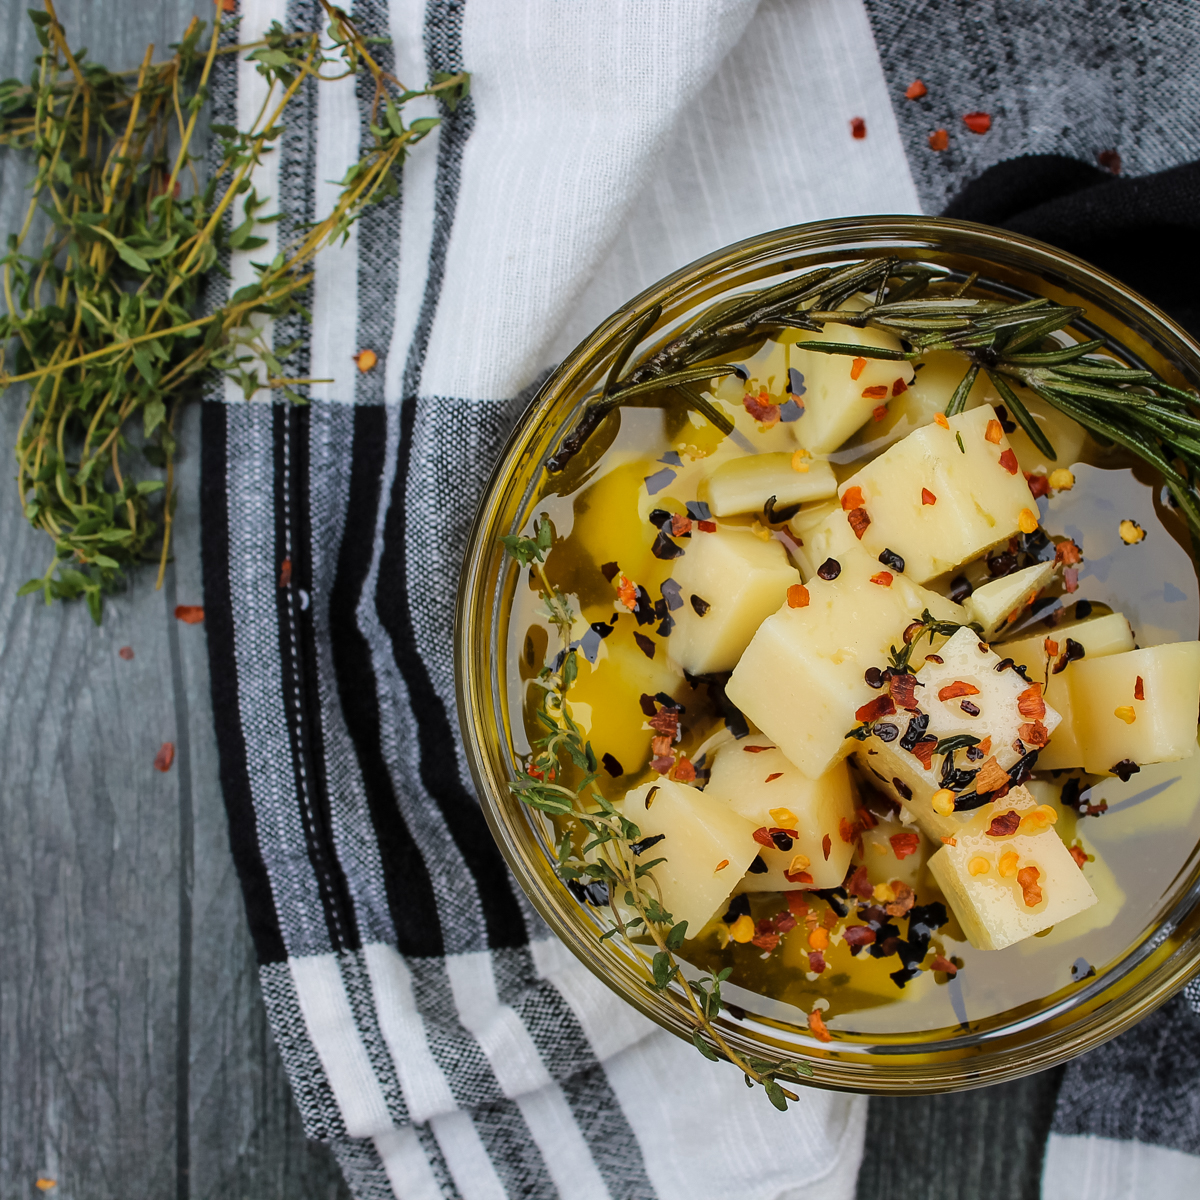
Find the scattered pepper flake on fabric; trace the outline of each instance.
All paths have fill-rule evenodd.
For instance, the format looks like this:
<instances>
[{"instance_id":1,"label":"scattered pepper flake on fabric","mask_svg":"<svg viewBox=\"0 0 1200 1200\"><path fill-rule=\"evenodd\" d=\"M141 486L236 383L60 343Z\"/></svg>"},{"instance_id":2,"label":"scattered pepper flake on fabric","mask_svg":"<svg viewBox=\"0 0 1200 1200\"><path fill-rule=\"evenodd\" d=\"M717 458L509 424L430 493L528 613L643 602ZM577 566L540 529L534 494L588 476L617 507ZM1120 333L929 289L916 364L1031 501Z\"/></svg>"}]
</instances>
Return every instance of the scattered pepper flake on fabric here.
<instances>
[{"instance_id":1,"label":"scattered pepper flake on fabric","mask_svg":"<svg viewBox=\"0 0 1200 1200\"><path fill-rule=\"evenodd\" d=\"M154 759L153 765L156 770L165 773L171 769L175 756L175 745L171 742L163 742Z\"/></svg>"},{"instance_id":2,"label":"scattered pepper flake on fabric","mask_svg":"<svg viewBox=\"0 0 1200 1200\"><path fill-rule=\"evenodd\" d=\"M916 100L924 97L928 93L928 89L921 79L916 79L905 89L905 97L910 100Z\"/></svg>"},{"instance_id":3,"label":"scattered pepper flake on fabric","mask_svg":"<svg viewBox=\"0 0 1200 1200\"><path fill-rule=\"evenodd\" d=\"M988 112L976 111L963 115L963 122L971 132L981 135L986 133L990 130L992 123L992 117Z\"/></svg>"},{"instance_id":4,"label":"scattered pepper flake on fabric","mask_svg":"<svg viewBox=\"0 0 1200 1200\"><path fill-rule=\"evenodd\" d=\"M865 139L867 135L866 121L860 117L855 117L850 120L851 135L854 139L859 140Z\"/></svg>"},{"instance_id":5,"label":"scattered pepper flake on fabric","mask_svg":"<svg viewBox=\"0 0 1200 1200\"><path fill-rule=\"evenodd\" d=\"M949 134L947 129L943 128L939 128L928 135L928 142L930 149L936 152L941 152L947 150L949 143Z\"/></svg>"},{"instance_id":6,"label":"scattered pepper flake on fabric","mask_svg":"<svg viewBox=\"0 0 1200 1200\"><path fill-rule=\"evenodd\" d=\"M1120 175L1122 170L1122 158L1116 149L1106 149L1098 152L1096 156L1098 164L1113 175Z\"/></svg>"},{"instance_id":7,"label":"scattered pepper flake on fabric","mask_svg":"<svg viewBox=\"0 0 1200 1200\"><path fill-rule=\"evenodd\" d=\"M1146 536L1145 530L1135 521L1127 519L1120 521L1119 536L1124 544L1131 545L1142 542Z\"/></svg>"},{"instance_id":8,"label":"scattered pepper flake on fabric","mask_svg":"<svg viewBox=\"0 0 1200 1200\"><path fill-rule=\"evenodd\" d=\"M361 373L366 373L373 369L377 364L378 360L376 353L371 349L367 348L359 351L356 355L352 356L354 362Z\"/></svg>"},{"instance_id":9,"label":"scattered pepper flake on fabric","mask_svg":"<svg viewBox=\"0 0 1200 1200\"><path fill-rule=\"evenodd\" d=\"M198 624L204 622L204 607L194 605L177 605L174 611L176 619L186 624Z\"/></svg>"},{"instance_id":10,"label":"scattered pepper flake on fabric","mask_svg":"<svg viewBox=\"0 0 1200 1200\"><path fill-rule=\"evenodd\" d=\"M134 659L135 653L131 646L123 646L118 650L118 654L121 659L125 661L130 661Z\"/></svg>"},{"instance_id":11,"label":"scattered pepper flake on fabric","mask_svg":"<svg viewBox=\"0 0 1200 1200\"><path fill-rule=\"evenodd\" d=\"M281 562L278 584L279 589L285 589L290 587L292 578L292 563L290 558L286 558Z\"/></svg>"}]
</instances>

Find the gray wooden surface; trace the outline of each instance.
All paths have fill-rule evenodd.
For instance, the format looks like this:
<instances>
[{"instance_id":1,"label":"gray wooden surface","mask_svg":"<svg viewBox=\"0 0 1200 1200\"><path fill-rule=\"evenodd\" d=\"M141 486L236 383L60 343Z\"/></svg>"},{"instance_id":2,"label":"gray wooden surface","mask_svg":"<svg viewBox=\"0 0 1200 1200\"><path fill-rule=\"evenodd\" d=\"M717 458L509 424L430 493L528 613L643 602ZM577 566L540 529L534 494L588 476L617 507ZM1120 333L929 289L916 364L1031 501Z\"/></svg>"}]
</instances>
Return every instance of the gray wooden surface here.
<instances>
[{"instance_id":1,"label":"gray wooden surface","mask_svg":"<svg viewBox=\"0 0 1200 1200\"><path fill-rule=\"evenodd\" d=\"M37 1177L55 1179L60 1200L130 1199L314 1200L348 1196L328 1151L305 1142L277 1053L270 1042L227 840L212 729L203 626L182 626L171 616L176 603L199 603L198 415L193 409L183 423L176 563L160 593L147 572L108 605L98 630L81 606L43 610L37 600L13 596L20 583L44 570L48 546L27 530L8 473L0 484L0 902L0 1199L34 1196ZM1036 1197L1041 1147L1056 1084L1053 1075L963 1096L873 1102L859 1200L961 1200ZM134 66L151 38L163 49L181 33L194 6L186 0L58 0L72 43L113 66ZM34 50L21 0L0 0L0 77L26 75ZM25 176L11 154L0 152L0 227L8 231L23 208ZM12 446L23 396L15 391L0 400L0 447ZM164 740L176 743L176 764L165 776L152 768L155 753ZM136 652L131 662L117 656L126 644Z\"/></svg>"}]
</instances>

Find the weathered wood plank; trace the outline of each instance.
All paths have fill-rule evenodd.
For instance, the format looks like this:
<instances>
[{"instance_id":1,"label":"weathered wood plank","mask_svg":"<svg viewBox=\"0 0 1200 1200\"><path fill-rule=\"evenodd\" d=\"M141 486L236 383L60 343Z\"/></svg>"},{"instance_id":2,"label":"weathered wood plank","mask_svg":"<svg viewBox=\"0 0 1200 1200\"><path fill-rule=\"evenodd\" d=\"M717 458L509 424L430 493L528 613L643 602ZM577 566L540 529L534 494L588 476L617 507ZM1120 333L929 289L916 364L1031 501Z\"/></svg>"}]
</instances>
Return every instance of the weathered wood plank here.
<instances>
[{"instance_id":1,"label":"weathered wood plank","mask_svg":"<svg viewBox=\"0 0 1200 1200\"><path fill-rule=\"evenodd\" d=\"M162 594L144 574L108 606L99 630L80 606L44 611L34 599L15 599L16 586L46 568L48 546L26 529L12 483L0 485L0 846L5 885L0 891L0 1197L27 1196L39 1174L58 1180L55 1195L72 1198L253 1196L262 1200L347 1197L329 1152L307 1145L267 1028L228 844L213 741L203 628L179 626L171 617L175 601L199 600L198 423L194 410L184 419L176 565ZM209 5L181 0L108 3L62 0L57 7L75 45L88 44L94 60L134 66L149 39L165 51L195 10L207 17ZM3 0L0 76L26 75L36 50L21 0ZM0 224L7 230L24 210L26 175L12 155L0 152ZM12 446L24 395L15 390L0 401L0 446ZM152 768L155 751L167 739L177 743L176 767L165 776ZM128 663L116 653L125 644L136 652Z\"/></svg>"}]
</instances>

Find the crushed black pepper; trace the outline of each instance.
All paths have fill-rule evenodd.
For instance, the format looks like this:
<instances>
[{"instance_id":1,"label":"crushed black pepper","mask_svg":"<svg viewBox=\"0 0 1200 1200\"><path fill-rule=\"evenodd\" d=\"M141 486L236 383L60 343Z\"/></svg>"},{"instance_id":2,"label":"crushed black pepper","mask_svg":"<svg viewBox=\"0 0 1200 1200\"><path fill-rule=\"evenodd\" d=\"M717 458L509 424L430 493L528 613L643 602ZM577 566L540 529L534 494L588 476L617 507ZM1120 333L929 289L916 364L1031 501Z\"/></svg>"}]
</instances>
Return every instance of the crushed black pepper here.
<instances>
[{"instance_id":1,"label":"crushed black pepper","mask_svg":"<svg viewBox=\"0 0 1200 1200\"><path fill-rule=\"evenodd\" d=\"M622 764L611 753L605 752L601 758L601 762L608 774L614 778L616 778L624 774L624 770Z\"/></svg>"},{"instance_id":2,"label":"crushed black pepper","mask_svg":"<svg viewBox=\"0 0 1200 1200\"><path fill-rule=\"evenodd\" d=\"M905 568L905 560L898 554L890 549L886 548L878 555L878 561L883 565L902 574Z\"/></svg>"},{"instance_id":3,"label":"crushed black pepper","mask_svg":"<svg viewBox=\"0 0 1200 1200\"><path fill-rule=\"evenodd\" d=\"M840 574L842 569L840 563L835 559L831 557L825 560L817 569L817 575L822 579L828 581L835 580Z\"/></svg>"},{"instance_id":4,"label":"crushed black pepper","mask_svg":"<svg viewBox=\"0 0 1200 1200\"><path fill-rule=\"evenodd\" d=\"M693 609L699 617L704 617L711 608L711 604L697 595L693 593L690 597L690 602Z\"/></svg>"}]
</instances>

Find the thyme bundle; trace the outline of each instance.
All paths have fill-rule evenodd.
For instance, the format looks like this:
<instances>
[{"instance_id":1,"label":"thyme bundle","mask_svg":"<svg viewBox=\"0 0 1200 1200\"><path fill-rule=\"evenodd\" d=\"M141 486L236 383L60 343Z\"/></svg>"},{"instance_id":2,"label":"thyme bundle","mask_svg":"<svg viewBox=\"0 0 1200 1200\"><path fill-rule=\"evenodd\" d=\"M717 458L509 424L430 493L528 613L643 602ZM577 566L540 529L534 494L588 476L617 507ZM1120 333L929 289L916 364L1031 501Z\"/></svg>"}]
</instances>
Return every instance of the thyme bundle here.
<instances>
[{"instance_id":1,"label":"thyme bundle","mask_svg":"<svg viewBox=\"0 0 1200 1200\"><path fill-rule=\"evenodd\" d=\"M418 96L436 96L452 109L470 85L467 74L439 75L425 88L410 90L379 66L359 30L342 11L320 0L330 23L324 32L287 32L275 22L261 41L222 48L222 4L217 0L205 48L205 24L194 18L168 60L155 63L149 46L136 73L116 73L71 50L51 0L44 0L45 11L30 13L41 48L31 80L0 82L0 145L30 152L36 167L27 214L1 260L6 311L0 317L0 392L21 381L31 384L16 447L17 483L27 519L55 543L46 572L19 589L51 600L84 597L98 622L103 598L136 563L157 559L159 587L170 554L176 414L206 373L217 372L234 381L248 399L265 386L296 403L309 379L289 376L284 366L293 347L270 344L265 320L301 314L315 254L344 236L366 207L396 191L395 171L409 149L439 123L435 117L403 122L402 106ZM278 143L288 107L306 80L331 81L366 71L375 83L370 146L344 176L333 210L266 262L253 265L258 277L210 313L202 313L204 283L226 251L250 251L267 244L260 227L279 218L252 186L251 172ZM211 178L201 180L193 150L216 56L244 53L268 82L267 97L249 130L214 124L221 159ZM39 248L25 248L41 214L47 226ZM3 351L12 342L16 371L6 372Z\"/></svg>"},{"instance_id":2,"label":"thyme bundle","mask_svg":"<svg viewBox=\"0 0 1200 1200\"><path fill-rule=\"evenodd\" d=\"M976 274L949 287L948 274L885 257L837 267L823 267L771 286L717 301L684 331L649 353L621 379L621 374L637 346L661 316L661 307L650 311L630 331L599 397L592 401L547 468L560 472L607 413L632 397L669 389L694 391L696 381L734 372L737 366L717 361L743 349L747 342L788 328L821 333L828 324L885 329L903 344L900 350L831 342L797 341L798 349L857 357L912 361L931 351L954 351L964 356L965 372L946 409L947 417L961 413L980 371L990 379L1013 418L1041 451L1054 461L1054 448L1013 389L1014 380L1106 442L1123 447L1159 471L1196 538L1200 538L1200 395L1170 385L1153 372L1117 361L1103 338L1070 341L1061 336L1085 314L1083 309L1040 298L1014 302L965 295L977 281ZM732 429L727 416L693 395L691 403L728 433ZM852 297L871 297L865 307L843 307Z\"/></svg>"},{"instance_id":3,"label":"thyme bundle","mask_svg":"<svg viewBox=\"0 0 1200 1200\"><path fill-rule=\"evenodd\" d=\"M795 1082L814 1073L808 1065L798 1061L772 1061L738 1054L714 1023L722 1008L721 986L731 972L728 968L697 981L685 978L676 956L687 936L687 921L677 922L662 906L652 871L664 858L642 861L640 856L658 839L641 839L640 830L593 785L600 772L595 754L567 709L567 694L576 677L576 651L572 638L574 614L562 592L548 578L544 564L554 536L548 517L535 522L533 537L510 535L502 539L511 558L536 575L548 618L560 637L560 650L535 680L543 693L536 717L546 732L510 788L522 802L563 822L565 828L557 847L557 872L579 898L609 911L612 923L600 940L621 936L648 987L664 996L689 1027L695 1048L712 1062L725 1058L743 1071L748 1086L761 1085L773 1105L782 1111L799 1097L779 1081Z\"/></svg>"}]
</instances>

